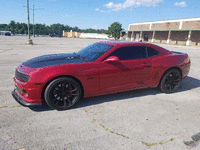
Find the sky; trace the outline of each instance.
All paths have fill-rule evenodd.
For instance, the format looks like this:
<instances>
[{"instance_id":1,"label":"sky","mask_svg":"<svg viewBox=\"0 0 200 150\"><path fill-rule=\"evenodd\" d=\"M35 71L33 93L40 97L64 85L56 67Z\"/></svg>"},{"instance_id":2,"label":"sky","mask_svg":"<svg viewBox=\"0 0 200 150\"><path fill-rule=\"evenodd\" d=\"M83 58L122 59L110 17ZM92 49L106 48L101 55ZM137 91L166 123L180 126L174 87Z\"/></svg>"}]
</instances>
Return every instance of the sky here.
<instances>
[{"instance_id":1,"label":"sky","mask_svg":"<svg viewBox=\"0 0 200 150\"><path fill-rule=\"evenodd\" d=\"M193 18L200 17L200 0L135 0L29 0L30 14L30 23L33 23L33 4L35 5L34 22L49 25L56 23L67 25L73 27L77 26L81 29L91 28L98 29L107 29L114 22L119 22L122 26L123 29L127 30L129 23L136 23L153 21L168 20L188 18ZM22 23L27 23L27 0L0 0L0 24L4 23L9 24L11 20Z\"/></svg>"}]
</instances>

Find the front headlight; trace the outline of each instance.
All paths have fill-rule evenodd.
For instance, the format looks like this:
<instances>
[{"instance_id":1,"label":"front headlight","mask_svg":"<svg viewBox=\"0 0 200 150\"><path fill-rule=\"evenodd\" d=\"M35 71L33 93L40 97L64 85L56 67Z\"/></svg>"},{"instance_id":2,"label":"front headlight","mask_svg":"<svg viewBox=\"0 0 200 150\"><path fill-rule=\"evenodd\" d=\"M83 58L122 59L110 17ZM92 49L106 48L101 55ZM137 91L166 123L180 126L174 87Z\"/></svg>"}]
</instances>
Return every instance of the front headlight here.
<instances>
[{"instance_id":1,"label":"front headlight","mask_svg":"<svg viewBox=\"0 0 200 150\"><path fill-rule=\"evenodd\" d=\"M19 72L16 70L15 73L15 77L19 80L26 82L28 81L29 77L29 76Z\"/></svg>"}]
</instances>

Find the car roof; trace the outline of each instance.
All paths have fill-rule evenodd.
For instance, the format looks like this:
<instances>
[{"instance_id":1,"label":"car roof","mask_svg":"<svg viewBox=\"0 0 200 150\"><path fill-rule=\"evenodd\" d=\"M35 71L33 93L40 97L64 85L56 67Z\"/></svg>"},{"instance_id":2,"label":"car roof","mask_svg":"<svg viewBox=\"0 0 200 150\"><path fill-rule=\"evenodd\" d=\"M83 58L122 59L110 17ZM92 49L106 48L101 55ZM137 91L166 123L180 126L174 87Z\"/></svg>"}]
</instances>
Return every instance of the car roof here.
<instances>
[{"instance_id":1,"label":"car roof","mask_svg":"<svg viewBox=\"0 0 200 150\"><path fill-rule=\"evenodd\" d=\"M97 42L98 43L106 44L116 46L114 47L129 46L135 46L133 45L138 46L149 46L154 48L163 54L168 54L172 53L168 50L164 48L154 44L150 43L141 42L129 41L121 41L115 40L117 41L113 40L105 40Z\"/></svg>"},{"instance_id":2,"label":"car roof","mask_svg":"<svg viewBox=\"0 0 200 150\"><path fill-rule=\"evenodd\" d=\"M117 41L113 40L102 40L104 41L99 41L99 43L111 45L117 46L121 46L124 45L122 46L127 45L138 45L136 44L143 45L149 45L150 43L137 42L133 41L121 41L115 40ZM153 45L152 43L151 45Z\"/></svg>"}]
</instances>

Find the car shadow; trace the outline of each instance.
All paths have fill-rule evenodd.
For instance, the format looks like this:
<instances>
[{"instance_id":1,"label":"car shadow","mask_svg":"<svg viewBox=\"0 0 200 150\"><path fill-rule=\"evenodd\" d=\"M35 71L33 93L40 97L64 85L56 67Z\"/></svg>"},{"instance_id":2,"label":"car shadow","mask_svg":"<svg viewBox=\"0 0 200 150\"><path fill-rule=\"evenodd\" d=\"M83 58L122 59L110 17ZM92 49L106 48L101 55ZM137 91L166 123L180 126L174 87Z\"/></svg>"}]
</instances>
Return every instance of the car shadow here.
<instances>
[{"instance_id":1,"label":"car shadow","mask_svg":"<svg viewBox=\"0 0 200 150\"><path fill-rule=\"evenodd\" d=\"M77 105L70 109L74 109L81 108L93 105L95 105L107 102L122 100L131 98L145 96L150 95L154 95L162 93L158 88L149 89L145 89L129 91L117 93L105 95L93 97L87 98L82 99ZM188 77L182 81L180 86L178 90L175 92L182 92L186 91L200 87L200 80L196 79L192 77ZM54 110L46 105L48 104L46 104L42 107L31 107L30 109L37 112L44 111L49 111Z\"/></svg>"},{"instance_id":2,"label":"car shadow","mask_svg":"<svg viewBox=\"0 0 200 150\"><path fill-rule=\"evenodd\" d=\"M54 110L54 109L50 107L45 103L41 106L27 107L33 111L37 112L50 111Z\"/></svg>"},{"instance_id":3,"label":"car shadow","mask_svg":"<svg viewBox=\"0 0 200 150\"><path fill-rule=\"evenodd\" d=\"M185 78L187 79L182 80L181 84L178 90L176 91L178 92L182 92L186 91L200 87L200 80L189 76L187 77Z\"/></svg>"}]
</instances>

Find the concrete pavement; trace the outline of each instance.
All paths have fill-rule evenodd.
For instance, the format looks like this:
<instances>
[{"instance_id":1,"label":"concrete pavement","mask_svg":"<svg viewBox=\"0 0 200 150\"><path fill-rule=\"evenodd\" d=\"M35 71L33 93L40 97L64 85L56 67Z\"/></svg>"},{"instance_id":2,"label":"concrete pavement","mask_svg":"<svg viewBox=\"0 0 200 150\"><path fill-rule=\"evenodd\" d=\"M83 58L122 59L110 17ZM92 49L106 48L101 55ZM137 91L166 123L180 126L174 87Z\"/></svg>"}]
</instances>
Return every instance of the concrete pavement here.
<instances>
[{"instance_id":1,"label":"concrete pavement","mask_svg":"<svg viewBox=\"0 0 200 150\"><path fill-rule=\"evenodd\" d=\"M196 47L190 47L170 45L160 45L166 48L175 51L185 52L189 54L192 63L189 75L182 83L180 89L175 93L169 94L165 94L156 89L149 89L132 91L95 97L84 99L78 104L76 108L64 111L59 111L53 110L48 107L44 107L30 108L21 106L12 98L11 93L14 87L13 79L15 68L20 64L28 59L42 55L56 53L68 53L77 51L82 48L99 40L95 39L52 38L48 37L37 37L33 38L34 45L25 45L27 37L22 36L14 37L0 36L0 129L0 149L8 149L17 150L21 149L28 150L70 150L99 150L115 150L123 149L132 150L183 150L192 149L196 150L200 149L200 145L199 140L193 141L192 136L200 133L200 48Z\"/></svg>"}]
</instances>

